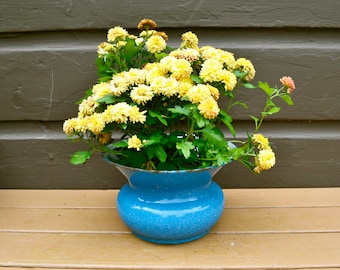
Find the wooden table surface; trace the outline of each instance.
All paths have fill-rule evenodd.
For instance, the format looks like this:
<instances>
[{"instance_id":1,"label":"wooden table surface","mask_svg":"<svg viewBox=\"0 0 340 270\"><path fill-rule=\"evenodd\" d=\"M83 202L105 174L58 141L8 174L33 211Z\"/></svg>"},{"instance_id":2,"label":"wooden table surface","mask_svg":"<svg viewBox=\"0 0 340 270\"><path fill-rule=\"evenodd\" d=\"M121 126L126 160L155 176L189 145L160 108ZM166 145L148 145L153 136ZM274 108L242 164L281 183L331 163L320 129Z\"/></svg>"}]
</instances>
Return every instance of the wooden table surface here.
<instances>
[{"instance_id":1,"label":"wooden table surface","mask_svg":"<svg viewBox=\"0 0 340 270\"><path fill-rule=\"evenodd\" d=\"M115 207L117 190L0 190L0 269L86 269L273 269L340 269L340 188L313 188L309 189L236 189L224 190L226 201L225 211L221 219L208 235L201 239L190 243L179 245L159 245L148 243L134 237L120 220Z\"/></svg>"}]
</instances>

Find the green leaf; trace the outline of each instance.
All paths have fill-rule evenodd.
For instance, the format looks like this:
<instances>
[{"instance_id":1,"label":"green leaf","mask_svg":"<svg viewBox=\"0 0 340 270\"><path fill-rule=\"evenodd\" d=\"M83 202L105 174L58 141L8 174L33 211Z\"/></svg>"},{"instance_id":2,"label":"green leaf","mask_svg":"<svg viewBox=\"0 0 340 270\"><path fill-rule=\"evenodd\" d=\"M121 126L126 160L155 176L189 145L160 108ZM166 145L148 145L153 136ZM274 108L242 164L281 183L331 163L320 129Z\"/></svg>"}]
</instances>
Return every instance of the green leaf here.
<instances>
[{"instance_id":1,"label":"green leaf","mask_svg":"<svg viewBox=\"0 0 340 270\"><path fill-rule=\"evenodd\" d=\"M190 77L192 80L193 81L197 84L204 84L205 82L197 75L191 74Z\"/></svg>"},{"instance_id":2,"label":"green leaf","mask_svg":"<svg viewBox=\"0 0 340 270\"><path fill-rule=\"evenodd\" d=\"M146 152L149 159L152 159L155 155L161 162L165 162L167 158L167 154L164 149L162 145L158 144L153 144L155 145L150 145L150 146L146 148Z\"/></svg>"},{"instance_id":3,"label":"green leaf","mask_svg":"<svg viewBox=\"0 0 340 270\"><path fill-rule=\"evenodd\" d=\"M111 104L115 102L115 97L110 94L107 94L101 98L97 100L97 102L102 103Z\"/></svg>"},{"instance_id":4,"label":"green leaf","mask_svg":"<svg viewBox=\"0 0 340 270\"><path fill-rule=\"evenodd\" d=\"M86 163L86 161L90 158L90 154L92 154L88 151L78 151L71 155L70 163L74 165L78 165Z\"/></svg>"},{"instance_id":5,"label":"green leaf","mask_svg":"<svg viewBox=\"0 0 340 270\"><path fill-rule=\"evenodd\" d=\"M177 113L183 115L189 116L189 115L191 111L189 106L183 107L177 105L173 108L168 108L169 111L173 113Z\"/></svg>"},{"instance_id":6,"label":"green leaf","mask_svg":"<svg viewBox=\"0 0 340 270\"><path fill-rule=\"evenodd\" d=\"M202 132L205 139L210 143L214 145L223 147L227 147L227 142L221 130L215 127L215 128L210 129L206 128L199 131Z\"/></svg>"},{"instance_id":7,"label":"green leaf","mask_svg":"<svg viewBox=\"0 0 340 270\"><path fill-rule=\"evenodd\" d=\"M216 156L217 165L220 166L224 165L231 162L231 159L228 154L227 156L220 153L219 152Z\"/></svg>"},{"instance_id":8,"label":"green leaf","mask_svg":"<svg viewBox=\"0 0 340 270\"><path fill-rule=\"evenodd\" d=\"M280 97L289 105L294 105L293 100L292 100L290 95L289 94L285 94L281 96Z\"/></svg>"},{"instance_id":9,"label":"green leaf","mask_svg":"<svg viewBox=\"0 0 340 270\"><path fill-rule=\"evenodd\" d=\"M281 108L276 106L271 108L267 111L266 112L262 112L262 115L272 115L279 112Z\"/></svg>"},{"instance_id":10,"label":"green leaf","mask_svg":"<svg viewBox=\"0 0 340 270\"><path fill-rule=\"evenodd\" d=\"M267 82L261 82L261 80L258 84L259 88L261 88L267 95L268 96L270 97L274 91L274 88L271 88Z\"/></svg>"},{"instance_id":11,"label":"green leaf","mask_svg":"<svg viewBox=\"0 0 340 270\"><path fill-rule=\"evenodd\" d=\"M177 143L176 144L176 148L182 152L182 153L186 160L187 159L190 157L190 150L194 149L195 147L192 142L186 141L182 141Z\"/></svg>"},{"instance_id":12,"label":"green leaf","mask_svg":"<svg viewBox=\"0 0 340 270\"><path fill-rule=\"evenodd\" d=\"M118 148L127 147L128 145L128 144L127 140L123 140L110 144L110 148L115 149L113 148Z\"/></svg>"},{"instance_id":13,"label":"green leaf","mask_svg":"<svg viewBox=\"0 0 340 270\"><path fill-rule=\"evenodd\" d=\"M254 120L255 124L255 126L256 130L257 130L259 122L259 119L257 117L250 115L250 117Z\"/></svg>"},{"instance_id":14,"label":"green leaf","mask_svg":"<svg viewBox=\"0 0 340 270\"><path fill-rule=\"evenodd\" d=\"M236 137L236 132L232 124L232 117L225 112L226 111L220 110L220 118L225 125L227 126L231 133L234 138Z\"/></svg>"},{"instance_id":15,"label":"green leaf","mask_svg":"<svg viewBox=\"0 0 340 270\"><path fill-rule=\"evenodd\" d=\"M248 109L248 105L246 103L239 101L237 101L233 103L232 106L237 105L239 105L245 108L246 109Z\"/></svg>"},{"instance_id":16,"label":"green leaf","mask_svg":"<svg viewBox=\"0 0 340 270\"><path fill-rule=\"evenodd\" d=\"M255 89L256 87L256 86L250 83L243 83L243 86L246 88L251 89Z\"/></svg>"},{"instance_id":17,"label":"green leaf","mask_svg":"<svg viewBox=\"0 0 340 270\"><path fill-rule=\"evenodd\" d=\"M163 125L168 126L168 124L166 120L163 115L156 111L153 111L149 110L148 112L151 117L156 118L160 121Z\"/></svg>"}]
</instances>

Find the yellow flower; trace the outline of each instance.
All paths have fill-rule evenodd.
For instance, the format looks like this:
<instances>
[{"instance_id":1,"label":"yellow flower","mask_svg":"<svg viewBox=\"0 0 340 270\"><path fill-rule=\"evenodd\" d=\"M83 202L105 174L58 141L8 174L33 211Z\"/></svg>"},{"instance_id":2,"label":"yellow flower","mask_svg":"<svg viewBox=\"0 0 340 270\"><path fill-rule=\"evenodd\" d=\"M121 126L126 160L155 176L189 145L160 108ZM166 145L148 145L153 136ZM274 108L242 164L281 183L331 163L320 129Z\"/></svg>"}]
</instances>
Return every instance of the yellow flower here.
<instances>
[{"instance_id":1,"label":"yellow flower","mask_svg":"<svg viewBox=\"0 0 340 270\"><path fill-rule=\"evenodd\" d=\"M199 60L199 51L195 49L189 48L185 48L187 49L178 49L171 52L170 53L169 55L174 57L178 59L184 59L190 62L194 62Z\"/></svg>"},{"instance_id":2,"label":"yellow flower","mask_svg":"<svg viewBox=\"0 0 340 270\"><path fill-rule=\"evenodd\" d=\"M83 117L90 115L94 113L96 108L98 107L98 103L96 102L96 98L92 97L94 96L89 96L89 97L85 99L79 104L78 111L78 117L82 118Z\"/></svg>"},{"instance_id":3,"label":"yellow flower","mask_svg":"<svg viewBox=\"0 0 340 270\"><path fill-rule=\"evenodd\" d=\"M251 139L252 139L253 144L257 145L258 149L270 149L269 142L268 138L264 137L262 134L258 133L254 134L253 134Z\"/></svg>"},{"instance_id":4,"label":"yellow flower","mask_svg":"<svg viewBox=\"0 0 340 270\"><path fill-rule=\"evenodd\" d=\"M105 123L103 115L100 113L95 113L85 118L87 122L87 129L96 135L100 135L98 134L101 133L105 126Z\"/></svg>"},{"instance_id":5,"label":"yellow flower","mask_svg":"<svg viewBox=\"0 0 340 270\"><path fill-rule=\"evenodd\" d=\"M211 97L203 100L202 100L198 106L198 109L203 116L208 119L213 119L219 114L219 110L220 110L216 101L214 98Z\"/></svg>"},{"instance_id":6,"label":"yellow flower","mask_svg":"<svg viewBox=\"0 0 340 270\"><path fill-rule=\"evenodd\" d=\"M92 91L93 95L92 95L94 100L97 100L103 97L107 94L111 94L112 93L111 88L109 83L103 82L98 84L97 84L93 86Z\"/></svg>"},{"instance_id":7,"label":"yellow flower","mask_svg":"<svg viewBox=\"0 0 340 270\"><path fill-rule=\"evenodd\" d=\"M160 67L159 63L152 65L151 64L146 66L147 73L146 74L146 80L147 84L152 84L150 83L158 77L161 77L165 76L166 73L163 72L160 68Z\"/></svg>"},{"instance_id":8,"label":"yellow flower","mask_svg":"<svg viewBox=\"0 0 340 270\"><path fill-rule=\"evenodd\" d=\"M125 102L121 102L113 105L109 105L103 113L103 117L105 122L107 123L116 122L120 124L123 123L127 123L130 110L131 106Z\"/></svg>"},{"instance_id":9,"label":"yellow flower","mask_svg":"<svg viewBox=\"0 0 340 270\"><path fill-rule=\"evenodd\" d=\"M237 77L231 72L225 69L222 69L217 75L217 81L219 81L223 82L225 86L225 90L228 91L232 91L235 87L237 83Z\"/></svg>"},{"instance_id":10,"label":"yellow flower","mask_svg":"<svg viewBox=\"0 0 340 270\"><path fill-rule=\"evenodd\" d=\"M138 25L137 28L140 30L146 29L149 30L156 28L157 26L156 22L151 19L146 19L148 18L141 20Z\"/></svg>"},{"instance_id":11,"label":"yellow flower","mask_svg":"<svg viewBox=\"0 0 340 270\"><path fill-rule=\"evenodd\" d=\"M253 65L250 60L249 60L245 58L240 58L236 60L234 68L248 73L246 77L246 78L248 81L252 80L255 76L255 69Z\"/></svg>"},{"instance_id":12,"label":"yellow flower","mask_svg":"<svg viewBox=\"0 0 340 270\"><path fill-rule=\"evenodd\" d=\"M115 51L115 46L112 44L106 42L102 42L97 48L97 52L100 58L101 57L102 57L106 55L110 52Z\"/></svg>"},{"instance_id":13,"label":"yellow flower","mask_svg":"<svg viewBox=\"0 0 340 270\"><path fill-rule=\"evenodd\" d=\"M104 144L108 144L111 140L112 133L101 133L98 135L98 139L100 143Z\"/></svg>"},{"instance_id":14,"label":"yellow flower","mask_svg":"<svg viewBox=\"0 0 340 270\"><path fill-rule=\"evenodd\" d=\"M128 80L130 85L137 84L141 84L145 83L147 70L133 68L126 72L127 81Z\"/></svg>"},{"instance_id":15,"label":"yellow flower","mask_svg":"<svg viewBox=\"0 0 340 270\"><path fill-rule=\"evenodd\" d=\"M194 85L191 79L190 78L186 78L183 80L178 81L178 92L180 97L184 97L188 95L187 94L190 88Z\"/></svg>"},{"instance_id":16,"label":"yellow flower","mask_svg":"<svg viewBox=\"0 0 340 270\"><path fill-rule=\"evenodd\" d=\"M234 54L230 52L219 49L218 50L218 57L219 61L228 67L228 70L232 71L234 69L235 61Z\"/></svg>"},{"instance_id":17,"label":"yellow flower","mask_svg":"<svg viewBox=\"0 0 340 270\"><path fill-rule=\"evenodd\" d=\"M124 72L123 72L113 76L112 80L110 82L110 87L111 93L115 96L119 97L120 96L127 91L130 85L129 77L126 76Z\"/></svg>"},{"instance_id":18,"label":"yellow flower","mask_svg":"<svg viewBox=\"0 0 340 270\"><path fill-rule=\"evenodd\" d=\"M206 82L220 81L219 75L222 69L223 69L223 65L216 59L214 59L210 58L212 59L207 59L202 65L202 66L199 76Z\"/></svg>"},{"instance_id":19,"label":"yellow flower","mask_svg":"<svg viewBox=\"0 0 340 270\"><path fill-rule=\"evenodd\" d=\"M129 112L129 120L133 123L140 122L138 123L143 123L147 120L146 119L145 113L147 112L146 110L141 112L137 106L132 106Z\"/></svg>"},{"instance_id":20,"label":"yellow flower","mask_svg":"<svg viewBox=\"0 0 340 270\"><path fill-rule=\"evenodd\" d=\"M73 118L69 119L65 121L64 120L63 126L63 130L66 135L73 135L75 131L75 128L77 124L77 118Z\"/></svg>"},{"instance_id":21,"label":"yellow flower","mask_svg":"<svg viewBox=\"0 0 340 270\"><path fill-rule=\"evenodd\" d=\"M182 35L182 41L183 41L180 46L182 48L187 48L198 49L198 40L199 42L197 35L190 31L183 34Z\"/></svg>"},{"instance_id":22,"label":"yellow flower","mask_svg":"<svg viewBox=\"0 0 340 270\"><path fill-rule=\"evenodd\" d=\"M183 59L175 59L177 60L173 62L170 68L171 76L172 77L178 80L190 77L190 75L193 70L190 64L187 60Z\"/></svg>"},{"instance_id":23,"label":"yellow flower","mask_svg":"<svg viewBox=\"0 0 340 270\"><path fill-rule=\"evenodd\" d=\"M200 103L204 100L209 98L211 97L211 93L209 89L206 85L200 84L199 84L190 88L187 94L188 97L191 102L195 104Z\"/></svg>"},{"instance_id":24,"label":"yellow flower","mask_svg":"<svg viewBox=\"0 0 340 270\"><path fill-rule=\"evenodd\" d=\"M117 40L115 39L123 39L128 36L128 32L123 28L119 26L117 26L108 30L107 39L109 42L113 42Z\"/></svg>"},{"instance_id":25,"label":"yellow flower","mask_svg":"<svg viewBox=\"0 0 340 270\"><path fill-rule=\"evenodd\" d=\"M152 100L154 94L152 89L151 87L147 85L142 84L135 87L131 90L130 95L131 99L138 104L144 104L149 101Z\"/></svg>"},{"instance_id":26,"label":"yellow flower","mask_svg":"<svg viewBox=\"0 0 340 270\"><path fill-rule=\"evenodd\" d=\"M153 89L154 93L163 95L169 97L176 95L179 93L178 90L178 82L176 79L169 77L170 78L162 77L156 77L150 84L151 88Z\"/></svg>"},{"instance_id":27,"label":"yellow flower","mask_svg":"<svg viewBox=\"0 0 340 270\"><path fill-rule=\"evenodd\" d=\"M208 84L205 86L207 86L210 92L212 97L217 101L219 99L220 93L218 89Z\"/></svg>"},{"instance_id":28,"label":"yellow flower","mask_svg":"<svg viewBox=\"0 0 340 270\"><path fill-rule=\"evenodd\" d=\"M175 57L171 56L167 56L163 58L162 58L160 62L159 63L159 69L164 73L162 74L166 74L171 71L171 67L176 60L177 62L177 59Z\"/></svg>"},{"instance_id":29,"label":"yellow flower","mask_svg":"<svg viewBox=\"0 0 340 270\"><path fill-rule=\"evenodd\" d=\"M200 52L203 59L205 60L213 58L217 60L218 60L219 53L217 49L211 46L204 46L200 48L199 51Z\"/></svg>"},{"instance_id":30,"label":"yellow flower","mask_svg":"<svg viewBox=\"0 0 340 270\"><path fill-rule=\"evenodd\" d=\"M256 166L253 170L257 173L259 173L263 170L268 170L271 168L275 165L275 153L271 150L273 149L263 149L262 151L261 149L255 159L255 162Z\"/></svg>"},{"instance_id":31,"label":"yellow flower","mask_svg":"<svg viewBox=\"0 0 340 270\"><path fill-rule=\"evenodd\" d=\"M133 148L137 150L138 151L140 151L140 148L144 147L143 146L142 142L141 141L136 135L133 135L132 137L128 139L128 148Z\"/></svg>"},{"instance_id":32,"label":"yellow flower","mask_svg":"<svg viewBox=\"0 0 340 270\"><path fill-rule=\"evenodd\" d=\"M160 36L154 35L147 40L145 44L148 51L153 54L159 53L163 51L166 47L166 43L164 39Z\"/></svg>"}]
</instances>

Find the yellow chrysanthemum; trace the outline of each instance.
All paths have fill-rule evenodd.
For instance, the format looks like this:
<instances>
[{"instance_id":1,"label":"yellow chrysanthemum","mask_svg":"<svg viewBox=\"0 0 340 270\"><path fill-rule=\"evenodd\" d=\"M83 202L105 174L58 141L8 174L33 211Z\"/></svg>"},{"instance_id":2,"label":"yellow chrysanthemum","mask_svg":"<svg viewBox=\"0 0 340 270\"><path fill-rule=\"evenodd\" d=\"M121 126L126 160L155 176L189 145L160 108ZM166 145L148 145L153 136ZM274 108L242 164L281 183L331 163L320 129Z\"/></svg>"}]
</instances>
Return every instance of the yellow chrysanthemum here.
<instances>
[{"instance_id":1,"label":"yellow chrysanthemum","mask_svg":"<svg viewBox=\"0 0 340 270\"><path fill-rule=\"evenodd\" d=\"M131 78L126 77L124 71L123 73L115 74L110 82L110 87L111 93L115 96L119 97L120 96L127 91L130 85L130 81L128 80Z\"/></svg>"},{"instance_id":2,"label":"yellow chrysanthemum","mask_svg":"<svg viewBox=\"0 0 340 270\"><path fill-rule=\"evenodd\" d=\"M143 105L149 101L152 100L154 94L152 89L151 87L147 85L142 84L135 87L131 90L130 95L131 99L138 104L143 104Z\"/></svg>"},{"instance_id":3,"label":"yellow chrysanthemum","mask_svg":"<svg viewBox=\"0 0 340 270\"><path fill-rule=\"evenodd\" d=\"M253 65L250 60L249 60L245 58L240 58L236 60L234 67L236 69L238 69L244 72L247 72L246 80L250 81L251 80L255 77L255 69Z\"/></svg>"},{"instance_id":4,"label":"yellow chrysanthemum","mask_svg":"<svg viewBox=\"0 0 340 270\"><path fill-rule=\"evenodd\" d=\"M217 80L223 82L225 86L225 90L228 91L232 91L235 87L237 83L237 78L234 73L231 72L225 69L222 69L217 75Z\"/></svg>"},{"instance_id":5,"label":"yellow chrysanthemum","mask_svg":"<svg viewBox=\"0 0 340 270\"><path fill-rule=\"evenodd\" d=\"M159 63L159 68L163 74L166 74L171 71L171 68L178 59L172 56L165 56L167 57L162 58L160 62Z\"/></svg>"},{"instance_id":6,"label":"yellow chrysanthemum","mask_svg":"<svg viewBox=\"0 0 340 270\"><path fill-rule=\"evenodd\" d=\"M76 130L75 129L77 128L75 128L77 124L77 118L73 118L69 119L65 121L64 120L63 127L63 132L67 135L73 135Z\"/></svg>"},{"instance_id":7,"label":"yellow chrysanthemum","mask_svg":"<svg viewBox=\"0 0 340 270\"><path fill-rule=\"evenodd\" d=\"M232 71L234 69L235 61L234 54L230 52L219 49L218 52L218 58L220 62L227 66L228 70Z\"/></svg>"},{"instance_id":8,"label":"yellow chrysanthemum","mask_svg":"<svg viewBox=\"0 0 340 270\"><path fill-rule=\"evenodd\" d=\"M205 60L213 58L218 60L219 54L218 50L215 48L211 46L204 46L200 48L199 49L200 54L201 52L201 57Z\"/></svg>"},{"instance_id":9,"label":"yellow chrysanthemum","mask_svg":"<svg viewBox=\"0 0 340 270\"><path fill-rule=\"evenodd\" d=\"M85 118L87 122L87 129L93 133L93 134L97 135L101 133L105 126L105 123L103 115L100 113L95 113L91 115L86 117Z\"/></svg>"},{"instance_id":10,"label":"yellow chrysanthemum","mask_svg":"<svg viewBox=\"0 0 340 270\"><path fill-rule=\"evenodd\" d=\"M128 139L128 148L132 148L138 150L136 151L140 151L140 148L144 147L143 146L142 141L135 135L134 135Z\"/></svg>"},{"instance_id":11,"label":"yellow chrysanthemum","mask_svg":"<svg viewBox=\"0 0 340 270\"><path fill-rule=\"evenodd\" d=\"M92 93L93 99L95 99L96 100L101 98L108 94L110 94L112 93L111 88L109 83L103 82L98 84L97 84L93 86L92 91L93 95Z\"/></svg>"},{"instance_id":12,"label":"yellow chrysanthemum","mask_svg":"<svg viewBox=\"0 0 340 270\"><path fill-rule=\"evenodd\" d=\"M145 70L147 70L146 76L146 82L147 84L151 84L151 82L155 80L155 78L161 77L165 76L166 73L163 72L160 68L160 67L159 63L155 63L155 65L147 65L147 68L149 68ZM148 70L149 69L150 67L150 70Z\"/></svg>"},{"instance_id":13,"label":"yellow chrysanthemum","mask_svg":"<svg viewBox=\"0 0 340 270\"><path fill-rule=\"evenodd\" d=\"M121 102L113 105L109 105L103 113L103 118L106 123L116 122L120 124L123 123L127 123L130 110L131 106L125 102Z\"/></svg>"},{"instance_id":14,"label":"yellow chrysanthemum","mask_svg":"<svg viewBox=\"0 0 340 270\"><path fill-rule=\"evenodd\" d=\"M211 93L209 89L206 85L200 84L194 86L189 89L187 95L190 101L195 104L200 103L204 100L210 98L211 98Z\"/></svg>"},{"instance_id":15,"label":"yellow chrysanthemum","mask_svg":"<svg viewBox=\"0 0 340 270\"><path fill-rule=\"evenodd\" d=\"M253 170L257 173L259 173L264 170L268 170L274 166L275 164L276 159L275 158L275 153L271 150L273 149L263 149L262 151L261 149L255 159L255 162L256 166Z\"/></svg>"},{"instance_id":16,"label":"yellow chrysanthemum","mask_svg":"<svg viewBox=\"0 0 340 270\"><path fill-rule=\"evenodd\" d=\"M117 26L108 30L107 39L110 42L114 42L119 39L121 40L122 39L126 38L128 36L128 32L123 28L119 26Z\"/></svg>"},{"instance_id":17,"label":"yellow chrysanthemum","mask_svg":"<svg viewBox=\"0 0 340 270\"><path fill-rule=\"evenodd\" d=\"M206 82L211 82L218 81L220 80L219 75L222 69L223 69L223 65L216 59L210 58L212 59L207 59L202 65L202 66L199 76Z\"/></svg>"},{"instance_id":18,"label":"yellow chrysanthemum","mask_svg":"<svg viewBox=\"0 0 340 270\"><path fill-rule=\"evenodd\" d=\"M171 77L176 78L174 79L180 80L185 78L190 77L190 75L193 70L190 64L187 60L183 59L175 59L177 60L173 62L171 68L170 66Z\"/></svg>"},{"instance_id":19,"label":"yellow chrysanthemum","mask_svg":"<svg viewBox=\"0 0 340 270\"><path fill-rule=\"evenodd\" d=\"M182 48L187 48L198 49L198 40L199 42L197 35L190 31L183 34L182 35L182 41L183 41L180 46Z\"/></svg>"},{"instance_id":20,"label":"yellow chrysanthemum","mask_svg":"<svg viewBox=\"0 0 340 270\"><path fill-rule=\"evenodd\" d=\"M78 117L82 118L83 117L90 115L94 113L96 108L97 108L98 104L93 96L89 96L89 97L83 100L82 101L79 105L78 110Z\"/></svg>"},{"instance_id":21,"label":"yellow chrysanthemum","mask_svg":"<svg viewBox=\"0 0 340 270\"><path fill-rule=\"evenodd\" d=\"M126 77L129 82L130 85L137 84L141 84L145 83L147 70L133 68L126 72Z\"/></svg>"},{"instance_id":22,"label":"yellow chrysanthemum","mask_svg":"<svg viewBox=\"0 0 340 270\"><path fill-rule=\"evenodd\" d=\"M212 119L216 118L219 113L220 110L218 105L215 99L211 97L203 100L202 100L198 106L198 109L203 116L208 119Z\"/></svg>"},{"instance_id":23,"label":"yellow chrysanthemum","mask_svg":"<svg viewBox=\"0 0 340 270\"><path fill-rule=\"evenodd\" d=\"M132 106L129 112L129 120L133 123L138 123L136 122L143 123L147 120L146 119L145 113L147 112L146 110L141 112L137 106Z\"/></svg>"},{"instance_id":24,"label":"yellow chrysanthemum","mask_svg":"<svg viewBox=\"0 0 340 270\"><path fill-rule=\"evenodd\" d=\"M141 20L138 25L137 28L140 30L146 29L149 30L156 28L157 26L156 22L154 20L146 18L146 19Z\"/></svg>"},{"instance_id":25,"label":"yellow chrysanthemum","mask_svg":"<svg viewBox=\"0 0 340 270\"><path fill-rule=\"evenodd\" d=\"M157 94L163 95L169 97L179 94L178 93L178 81L175 79L170 77L168 78L164 77L160 76L162 77L156 77L150 84L150 85L156 95Z\"/></svg>"},{"instance_id":26,"label":"yellow chrysanthemum","mask_svg":"<svg viewBox=\"0 0 340 270\"><path fill-rule=\"evenodd\" d=\"M178 49L173 51L168 55L171 56L172 56L178 59L184 59L190 62L194 62L199 60L199 51L195 49L189 48L185 48L187 49Z\"/></svg>"},{"instance_id":27,"label":"yellow chrysanthemum","mask_svg":"<svg viewBox=\"0 0 340 270\"><path fill-rule=\"evenodd\" d=\"M110 52L114 52L116 48L114 45L106 42L102 42L97 48L97 52L100 58L101 57L102 57L106 55Z\"/></svg>"},{"instance_id":28,"label":"yellow chrysanthemum","mask_svg":"<svg viewBox=\"0 0 340 270\"><path fill-rule=\"evenodd\" d=\"M212 97L217 101L219 99L220 93L218 89L208 84L205 86L207 86L210 92Z\"/></svg>"},{"instance_id":29,"label":"yellow chrysanthemum","mask_svg":"<svg viewBox=\"0 0 340 270\"><path fill-rule=\"evenodd\" d=\"M108 144L111 140L112 133L100 133L98 136L98 141L103 144Z\"/></svg>"},{"instance_id":30,"label":"yellow chrysanthemum","mask_svg":"<svg viewBox=\"0 0 340 270\"><path fill-rule=\"evenodd\" d=\"M184 97L188 95L187 94L189 90L194 84L190 78L186 78L183 80L178 81L178 93L180 97Z\"/></svg>"},{"instance_id":31,"label":"yellow chrysanthemum","mask_svg":"<svg viewBox=\"0 0 340 270\"><path fill-rule=\"evenodd\" d=\"M269 143L269 142L268 138L264 137L262 134L258 133L252 135L252 140L253 144L255 144L258 148L259 149L268 149L270 148Z\"/></svg>"},{"instance_id":32,"label":"yellow chrysanthemum","mask_svg":"<svg viewBox=\"0 0 340 270\"><path fill-rule=\"evenodd\" d=\"M163 51L166 47L166 42L161 36L153 35L147 40L145 44L148 51L153 54L159 53Z\"/></svg>"}]
</instances>

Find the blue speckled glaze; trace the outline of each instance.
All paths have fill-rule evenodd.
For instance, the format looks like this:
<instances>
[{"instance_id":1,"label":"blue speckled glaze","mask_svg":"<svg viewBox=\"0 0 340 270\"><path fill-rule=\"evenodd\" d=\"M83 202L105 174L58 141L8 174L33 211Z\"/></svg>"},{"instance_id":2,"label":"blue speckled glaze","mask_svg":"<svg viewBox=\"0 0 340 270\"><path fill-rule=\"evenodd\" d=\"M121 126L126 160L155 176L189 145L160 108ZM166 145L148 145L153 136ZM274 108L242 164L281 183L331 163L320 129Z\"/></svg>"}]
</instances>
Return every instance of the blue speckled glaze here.
<instances>
[{"instance_id":1,"label":"blue speckled glaze","mask_svg":"<svg viewBox=\"0 0 340 270\"><path fill-rule=\"evenodd\" d=\"M149 171L116 165L119 170L127 177L128 183L120 190L117 201L117 206L120 217L136 236L144 240L155 243L164 244L176 244L183 243L195 240L207 234L220 217L224 208L224 196L222 190L216 183L212 181L212 177L220 168L201 169L186 171Z\"/></svg>"}]
</instances>

